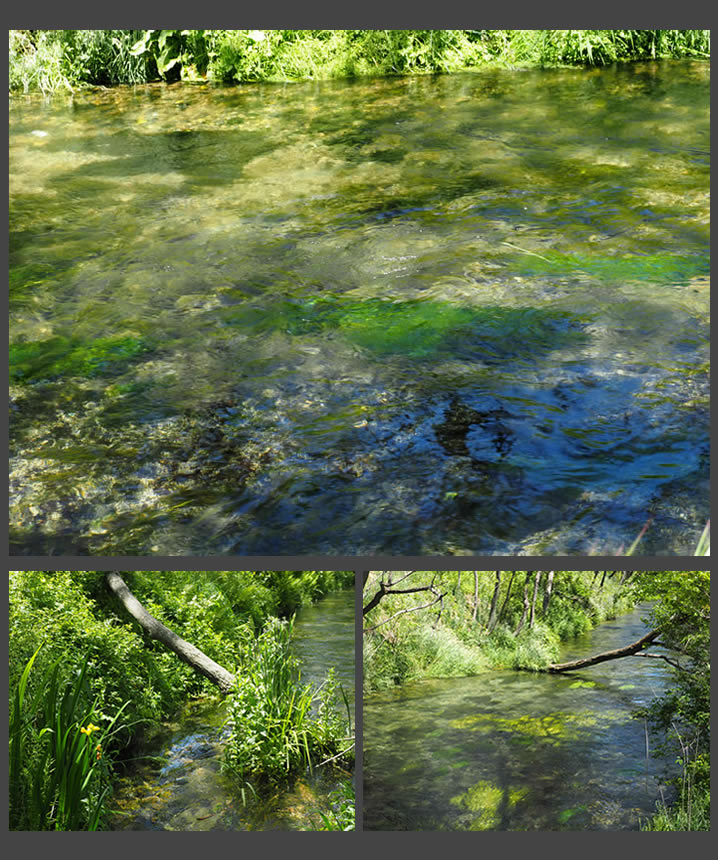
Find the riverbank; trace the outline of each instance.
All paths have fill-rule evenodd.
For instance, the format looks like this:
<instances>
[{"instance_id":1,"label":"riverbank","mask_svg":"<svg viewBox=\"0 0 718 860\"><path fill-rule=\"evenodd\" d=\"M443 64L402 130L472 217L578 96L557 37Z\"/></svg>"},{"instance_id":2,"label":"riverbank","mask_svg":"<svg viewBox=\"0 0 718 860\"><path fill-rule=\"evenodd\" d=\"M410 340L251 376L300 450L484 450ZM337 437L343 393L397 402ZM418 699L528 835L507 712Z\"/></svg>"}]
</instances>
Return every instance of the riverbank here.
<instances>
[{"instance_id":1,"label":"riverbank","mask_svg":"<svg viewBox=\"0 0 718 860\"><path fill-rule=\"evenodd\" d=\"M70 90L77 86L145 83L156 79L231 83L328 79L394 75L451 73L490 68L541 68L577 65L604 66L612 63L671 58L710 58L710 30L10 30L10 92Z\"/></svg>"},{"instance_id":2,"label":"riverbank","mask_svg":"<svg viewBox=\"0 0 718 860\"><path fill-rule=\"evenodd\" d=\"M498 669L543 669L558 660L562 643L634 608L630 574L620 573L542 572L450 573L435 574L418 572L411 575L411 586L426 590L404 594L391 594L365 617L364 685L367 692L422 679L470 676ZM385 579L385 574L370 573L365 588L365 606ZM420 609L432 587L441 596L440 609Z\"/></svg>"},{"instance_id":3,"label":"riverbank","mask_svg":"<svg viewBox=\"0 0 718 860\"><path fill-rule=\"evenodd\" d=\"M90 830L106 828L117 764L133 757L147 726L155 727L177 714L182 705L216 688L174 654L137 631L107 589L101 572L10 572L10 830ZM242 680L226 696L228 716L223 765L240 792L257 790L266 784L279 785L296 772L334 755L338 764L353 761L347 714L332 676L323 675L320 686L299 681L300 662L292 652L292 623L277 616L354 582L352 572L154 572L125 574L136 598L158 623L170 626L217 668L228 667ZM349 607L349 621L344 624L348 653L342 662L353 670L353 595L343 600Z\"/></svg>"},{"instance_id":4,"label":"riverbank","mask_svg":"<svg viewBox=\"0 0 718 860\"><path fill-rule=\"evenodd\" d=\"M364 709L364 823L368 830L546 830L638 830L650 817L661 796L669 802L676 796L666 777L677 772L670 755L657 758L647 755L645 723L632 717L635 709L666 689L671 674L662 661L618 660L601 664L579 674L557 675L496 669L473 678L430 679L412 682L366 697ZM600 625L571 641L561 652L561 659L604 651L637 638L646 630L642 610L637 610Z\"/></svg>"}]
</instances>

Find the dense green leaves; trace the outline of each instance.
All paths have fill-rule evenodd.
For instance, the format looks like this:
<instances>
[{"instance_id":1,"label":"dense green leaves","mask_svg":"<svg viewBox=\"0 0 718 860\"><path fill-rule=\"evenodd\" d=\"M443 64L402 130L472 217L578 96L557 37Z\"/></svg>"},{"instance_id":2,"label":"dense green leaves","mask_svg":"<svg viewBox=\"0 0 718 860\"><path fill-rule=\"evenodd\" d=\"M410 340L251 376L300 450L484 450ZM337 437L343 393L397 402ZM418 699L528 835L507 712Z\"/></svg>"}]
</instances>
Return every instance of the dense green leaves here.
<instances>
[{"instance_id":1,"label":"dense green leaves","mask_svg":"<svg viewBox=\"0 0 718 860\"><path fill-rule=\"evenodd\" d=\"M672 751L681 766L681 776L677 781L680 801L672 808L662 807L647 829L662 830L687 830L710 829L710 571L694 571L690 572L647 572L636 574L636 595L639 599L653 601L651 608L651 624L661 631L661 641L675 652L680 668L674 669L673 685L668 692L641 712L649 719L663 741L660 749Z\"/></svg>"},{"instance_id":2,"label":"dense green leaves","mask_svg":"<svg viewBox=\"0 0 718 860\"><path fill-rule=\"evenodd\" d=\"M88 807L87 785L99 786L95 772L99 759L91 757L83 744L86 736L80 729L89 722L102 728L102 767L106 765L113 750L120 754L143 724L168 717L188 696L215 690L210 683L145 634L127 617L105 587L102 572L18 571L9 573L9 677L12 729L10 746L17 827L87 828L99 822L99 806ZM227 669L244 671L254 665L255 633L274 615L291 613L325 593L353 583L353 572L174 572L154 571L125 574L134 594L153 615ZM61 796L68 812L49 815L45 798ZM327 713L319 722L333 734L338 728ZM121 713L123 719L109 732L109 716ZM94 804L103 789L93 792Z\"/></svg>"},{"instance_id":3,"label":"dense green leaves","mask_svg":"<svg viewBox=\"0 0 718 860\"><path fill-rule=\"evenodd\" d=\"M509 67L577 65L603 65L622 61L676 57L710 57L710 30L141 30L10 30L10 90L39 88L46 92L86 84L131 83L148 80L207 79L227 82L310 79L370 75L445 73L487 66Z\"/></svg>"}]
</instances>

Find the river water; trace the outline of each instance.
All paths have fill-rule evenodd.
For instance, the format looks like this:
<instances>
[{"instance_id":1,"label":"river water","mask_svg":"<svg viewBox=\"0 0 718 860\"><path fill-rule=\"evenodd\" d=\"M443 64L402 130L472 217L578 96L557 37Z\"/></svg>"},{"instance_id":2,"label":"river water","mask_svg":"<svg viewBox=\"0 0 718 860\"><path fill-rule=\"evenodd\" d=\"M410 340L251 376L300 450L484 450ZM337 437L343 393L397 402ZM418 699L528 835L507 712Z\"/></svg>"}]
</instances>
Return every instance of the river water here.
<instances>
[{"instance_id":1,"label":"river water","mask_svg":"<svg viewBox=\"0 0 718 860\"><path fill-rule=\"evenodd\" d=\"M646 704L665 689L669 678L664 661L629 656L563 675L501 671L470 678L416 682L369 697L364 704L364 829L377 830L634 830L655 811L656 799L673 797L663 782L667 762L646 756L646 728L643 721L630 718L632 709ZM640 609L601 626L566 645L560 661L588 656L629 644L647 632Z\"/></svg>"},{"instance_id":2,"label":"river water","mask_svg":"<svg viewBox=\"0 0 718 860\"><path fill-rule=\"evenodd\" d=\"M329 795L339 786L340 775L326 766L303 775L288 788L259 798L246 791L244 797L233 779L220 773L221 758L227 732L223 727L225 712L223 703L204 699L188 704L174 721L160 726L141 750L139 760L118 782L108 806L118 811L109 822L113 830L168 830L172 831L243 830L314 830L321 825L320 811L327 812L331 799ZM354 594L353 589L330 594L317 603L298 611L294 627L293 650L301 662L302 683L322 684L331 666L352 704L354 698Z\"/></svg>"},{"instance_id":3,"label":"river water","mask_svg":"<svg viewBox=\"0 0 718 860\"><path fill-rule=\"evenodd\" d=\"M665 61L586 70L490 71L466 75L233 87L151 85L54 96L13 97L10 106L11 551L15 554L169 555L248 554L613 554L628 546L651 517L642 548L649 554L691 554L708 516L709 63Z\"/></svg>"}]
</instances>

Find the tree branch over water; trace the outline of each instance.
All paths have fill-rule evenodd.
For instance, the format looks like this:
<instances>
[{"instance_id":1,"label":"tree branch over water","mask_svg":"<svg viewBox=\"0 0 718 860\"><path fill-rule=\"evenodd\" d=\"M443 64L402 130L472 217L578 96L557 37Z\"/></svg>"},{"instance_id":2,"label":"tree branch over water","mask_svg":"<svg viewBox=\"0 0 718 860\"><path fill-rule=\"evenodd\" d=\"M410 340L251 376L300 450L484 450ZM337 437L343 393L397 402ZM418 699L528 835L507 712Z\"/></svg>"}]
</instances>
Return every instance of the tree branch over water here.
<instances>
[{"instance_id":1,"label":"tree branch over water","mask_svg":"<svg viewBox=\"0 0 718 860\"><path fill-rule=\"evenodd\" d=\"M417 611L431 607L443 599L446 593L442 593L431 587L432 592L437 595L435 599L426 604L415 607L400 610L372 627L366 628L365 632L373 632L379 627L398 617L403 614ZM426 589L412 589L412 591L424 590Z\"/></svg>"},{"instance_id":2,"label":"tree branch over water","mask_svg":"<svg viewBox=\"0 0 718 860\"><path fill-rule=\"evenodd\" d=\"M560 664L552 664L545 670L550 673L558 673L575 670L598 664L602 662L636 654L652 643L660 636L660 630L652 630L640 639L633 643L625 647L602 653L588 658L584 658Z\"/></svg>"}]
</instances>

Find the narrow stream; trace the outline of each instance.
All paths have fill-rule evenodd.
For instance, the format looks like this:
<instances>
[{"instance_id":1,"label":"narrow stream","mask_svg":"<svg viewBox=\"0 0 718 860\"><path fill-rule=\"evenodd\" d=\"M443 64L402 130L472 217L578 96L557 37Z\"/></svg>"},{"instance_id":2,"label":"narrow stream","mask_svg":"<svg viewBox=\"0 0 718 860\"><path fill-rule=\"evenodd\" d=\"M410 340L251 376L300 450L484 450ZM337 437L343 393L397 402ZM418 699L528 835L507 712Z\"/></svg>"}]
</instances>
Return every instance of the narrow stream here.
<instances>
[{"instance_id":1,"label":"narrow stream","mask_svg":"<svg viewBox=\"0 0 718 860\"><path fill-rule=\"evenodd\" d=\"M220 772L223 744L228 733L223 727L225 704L212 698L189 703L174 722L165 724L142 753L142 760L119 782L110 806L118 811L111 819L111 830L168 830L172 831L243 830L312 830L320 824L319 810L327 810L327 797L337 786L337 775L323 768L305 774L288 789L262 798L243 797L235 781ZM316 604L302 609L297 615L294 628L294 651L301 660L302 682L321 683L332 665L350 701L354 699L354 590L348 589L329 595Z\"/></svg>"},{"instance_id":2,"label":"narrow stream","mask_svg":"<svg viewBox=\"0 0 718 860\"><path fill-rule=\"evenodd\" d=\"M372 696L364 704L364 828L375 830L633 830L654 811L659 795L669 796L662 780L666 763L647 756L645 724L631 717L631 711L662 692L670 680L664 661L628 657L565 675L502 671L469 678L417 682ZM562 655L563 660L592 655L633 642L646 632L645 607L603 625L568 644Z\"/></svg>"}]
</instances>

